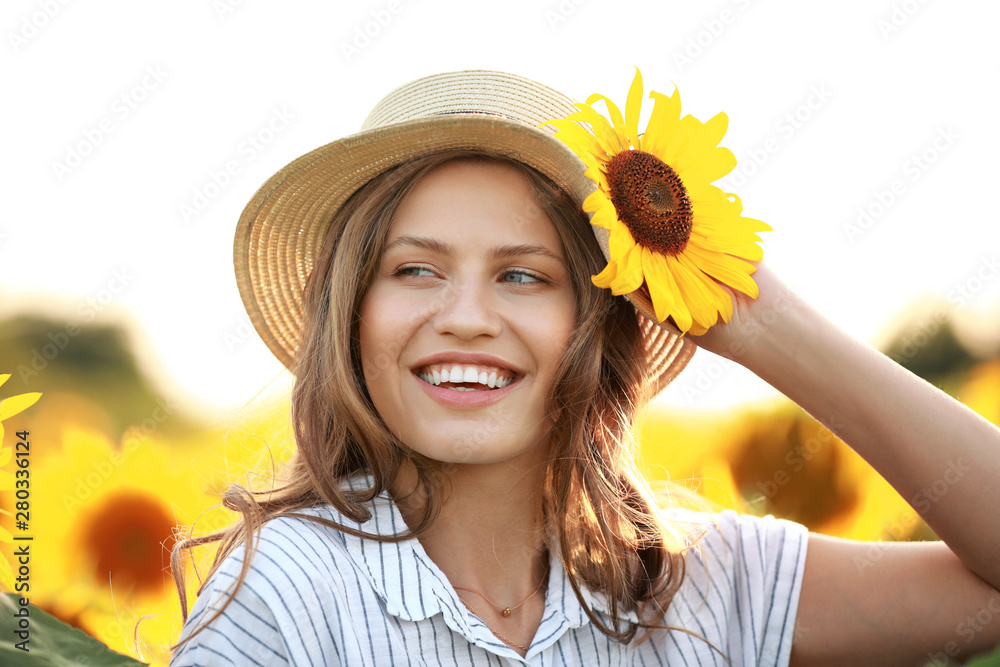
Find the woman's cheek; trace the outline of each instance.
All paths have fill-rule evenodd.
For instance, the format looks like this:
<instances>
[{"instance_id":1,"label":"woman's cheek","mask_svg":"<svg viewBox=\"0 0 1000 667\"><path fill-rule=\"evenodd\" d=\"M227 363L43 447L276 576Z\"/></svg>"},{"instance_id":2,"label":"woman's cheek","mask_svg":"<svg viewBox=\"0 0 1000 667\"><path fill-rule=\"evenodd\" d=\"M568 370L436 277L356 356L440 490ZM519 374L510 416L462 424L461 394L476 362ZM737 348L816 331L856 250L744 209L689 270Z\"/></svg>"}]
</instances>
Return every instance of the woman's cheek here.
<instances>
[{"instance_id":1,"label":"woman's cheek","mask_svg":"<svg viewBox=\"0 0 1000 667\"><path fill-rule=\"evenodd\" d=\"M364 374L370 390L377 389L371 385L380 379L387 369L399 369L400 357L426 316L420 314L422 309L420 296L411 291L384 289L373 290L361 308L360 345Z\"/></svg>"}]
</instances>

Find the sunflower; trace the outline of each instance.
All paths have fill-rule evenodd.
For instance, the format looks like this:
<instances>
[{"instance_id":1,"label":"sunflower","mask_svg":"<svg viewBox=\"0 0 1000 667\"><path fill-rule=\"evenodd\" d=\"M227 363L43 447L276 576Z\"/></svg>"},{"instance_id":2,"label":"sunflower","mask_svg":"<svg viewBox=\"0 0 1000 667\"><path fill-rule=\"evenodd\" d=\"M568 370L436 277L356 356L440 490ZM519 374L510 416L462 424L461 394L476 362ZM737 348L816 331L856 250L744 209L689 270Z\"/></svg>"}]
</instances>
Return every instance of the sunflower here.
<instances>
[{"instance_id":1,"label":"sunflower","mask_svg":"<svg viewBox=\"0 0 1000 667\"><path fill-rule=\"evenodd\" d=\"M33 392L10 397L0 401L0 492L14 490L16 485L19 489L30 488L22 472L19 482L15 480L15 473L2 469L11 464L13 456L13 447L3 447L4 431L3 421L19 413L34 404L42 394ZM14 590L14 573L9 561L4 555L0 555L0 588L7 590ZM0 542L10 544L13 540L13 535L4 527L0 525ZM0 374L0 385L4 384L9 378L11 374ZM10 517L10 511L0 508L0 512Z\"/></svg>"},{"instance_id":2,"label":"sunflower","mask_svg":"<svg viewBox=\"0 0 1000 667\"><path fill-rule=\"evenodd\" d=\"M58 455L44 458L32 471L38 488L47 490L34 496L35 543L40 547L33 561L32 601L54 615L80 627L115 650L161 665L170 660L165 647L177 639L180 629L180 613L174 585L169 574L169 559L178 526L200 526L205 533L228 524L233 520L229 513L214 507L219 499L205 492L205 479L190 466L191 453L176 442L133 430L127 431L119 445L112 444L102 432L67 424ZM186 580L189 599L193 599L197 580L191 575Z\"/></svg>"},{"instance_id":3,"label":"sunflower","mask_svg":"<svg viewBox=\"0 0 1000 667\"><path fill-rule=\"evenodd\" d=\"M727 130L728 118L723 112L704 123L689 115L680 117L680 92L668 96L654 91L649 94L656 102L644 133L638 131L643 84L638 68L627 97L624 118L616 105L603 95L593 94L568 117L546 122L557 128L556 136L572 149L587 166L585 175L597 184L597 189L582 203L585 211L592 214L591 223L609 231L610 261L604 270L592 277L594 284L621 296L645 287L659 321L671 318L682 333L702 334L721 318L727 323L732 315L732 299L724 286L756 298L759 290L751 276L762 253L757 232L771 230L768 224L743 216L739 198L710 184L735 168L736 160L731 150L717 146ZM592 106L603 99L607 107L610 121Z\"/></svg>"}]
</instances>

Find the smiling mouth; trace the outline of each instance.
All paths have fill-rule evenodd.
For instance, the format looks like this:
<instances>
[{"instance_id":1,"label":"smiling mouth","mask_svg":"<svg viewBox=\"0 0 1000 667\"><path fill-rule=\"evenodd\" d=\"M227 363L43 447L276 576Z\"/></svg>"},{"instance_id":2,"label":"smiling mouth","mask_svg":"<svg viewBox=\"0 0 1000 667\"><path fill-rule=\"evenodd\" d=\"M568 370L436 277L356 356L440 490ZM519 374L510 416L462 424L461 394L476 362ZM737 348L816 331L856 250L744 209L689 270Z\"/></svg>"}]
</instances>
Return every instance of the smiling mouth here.
<instances>
[{"instance_id":1,"label":"smiling mouth","mask_svg":"<svg viewBox=\"0 0 1000 667\"><path fill-rule=\"evenodd\" d=\"M419 369L416 373L419 378L432 385L456 391L466 392L475 391L489 391L506 387L514 381L515 377L512 372L506 369L488 366L461 364L433 364Z\"/></svg>"}]
</instances>

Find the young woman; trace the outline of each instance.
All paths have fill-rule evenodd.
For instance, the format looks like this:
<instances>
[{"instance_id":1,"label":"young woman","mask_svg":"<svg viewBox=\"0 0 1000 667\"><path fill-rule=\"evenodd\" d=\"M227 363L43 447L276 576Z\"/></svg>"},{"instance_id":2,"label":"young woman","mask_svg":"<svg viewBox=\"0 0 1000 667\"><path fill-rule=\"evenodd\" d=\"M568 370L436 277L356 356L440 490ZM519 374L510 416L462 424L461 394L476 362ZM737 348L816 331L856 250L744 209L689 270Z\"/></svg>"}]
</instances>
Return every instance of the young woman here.
<instances>
[{"instance_id":1,"label":"young woman","mask_svg":"<svg viewBox=\"0 0 1000 667\"><path fill-rule=\"evenodd\" d=\"M247 309L268 346L294 371L293 416L298 452L280 489L257 497L235 487L224 499L245 521L225 533L189 540L175 552L195 545L221 541L219 554L187 621L172 664L418 665L911 664L981 651L1000 641L1000 434L994 426L832 325L787 290L764 265L755 262L756 299L739 276L734 290L677 277L677 297L663 290L655 261L642 254L644 285L631 291L636 263L607 268L623 247L621 233L589 225L593 169L539 124L576 113L571 100L535 82L496 72L460 72L421 79L394 91L374 109L361 131L290 163L259 190L241 218L236 245L237 276ZM872 560L869 545L814 535L787 521L662 508L631 462L632 415L683 367L696 344L744 364L837 432L909 499L936 484L948 487L933 503L914 503L943 543L882 545ZM674 263L688 244L726 244L697 236L713 225L676 217L701 201L693 184L685 190L657 164L604 169L602 186L623 187L671 223L632 231L635 247L659 244ZM631 101L622 126L638 142ZM610 199L622 219L630 203L617 195ZM728 299L711 311L719 289Z\"/></svg>"}]
</instances>

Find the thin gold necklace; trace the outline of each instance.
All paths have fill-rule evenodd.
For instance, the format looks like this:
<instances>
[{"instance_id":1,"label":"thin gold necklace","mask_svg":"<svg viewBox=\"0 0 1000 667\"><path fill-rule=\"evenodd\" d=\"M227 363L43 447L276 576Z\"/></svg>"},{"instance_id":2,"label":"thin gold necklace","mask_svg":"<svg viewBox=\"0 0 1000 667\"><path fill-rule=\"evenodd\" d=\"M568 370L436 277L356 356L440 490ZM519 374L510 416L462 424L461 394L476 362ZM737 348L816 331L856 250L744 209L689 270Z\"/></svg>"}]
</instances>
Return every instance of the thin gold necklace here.
<instances>
[{"instance_id":1,"label":"thin gold necklace","mask_svg":"<svg viewBox=\"0 0 1000 667\"><path fill-rule=\"evenodd\" d=\"M540 590L546 579L548 572L546 570L537 587L526 597L519 603L511 607L502 607L491 600L484 594L474 589L458 586L453 586L454 589L461 590L473 593L481 597L497 610L504 618L509 617L513 611L519 608L524 604Z\"/></svg>"},{"instance_id":2,"label":"thin gold necklace","mask_svg":"<svg viewBox=\"0 0 1000 667\"><path fill-rule=\"evenodd\" d=\"M494 629L470 606L463 600L459 598L465 607L472 613L479 618L491 633L506 644L517 649L527 652L528 647L516 643Z\"/></svg>"},{"instance_id":3,"label":"thin gold necklace","mask_svg":"<svg viewBox=\"0 0 1000 667\"><path fill-rule=\"evenodd\" d=\"M511 613L522 606L540 590L547 579L549 572L546 566L546 570L537 587L525 598L519 603L511 607L501 607L495 603L482 593L474 589L453 585L454 589L470 592L480 596L498 611L505 618L510 617ZM466 601L459 596L459 599L466 608L473 614L479 618L491 633L506 644L514 648L527 652L529 648L513 641L490 626L483 617L478 614Z\"/></svg>"}]
</instances>

